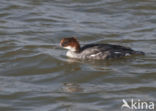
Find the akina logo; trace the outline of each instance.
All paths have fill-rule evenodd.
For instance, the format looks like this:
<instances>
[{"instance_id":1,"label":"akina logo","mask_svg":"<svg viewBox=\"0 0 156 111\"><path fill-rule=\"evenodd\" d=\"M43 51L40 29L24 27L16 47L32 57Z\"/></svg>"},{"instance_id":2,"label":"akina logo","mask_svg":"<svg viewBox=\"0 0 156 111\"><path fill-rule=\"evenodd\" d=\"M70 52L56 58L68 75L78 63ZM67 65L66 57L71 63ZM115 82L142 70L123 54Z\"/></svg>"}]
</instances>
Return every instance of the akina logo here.
<instances>
[{"instance_id":1,"label":"akina logo","mask_svg":"<svg viewBox=\"0 0 156 111\"><path fill-rule=\"evenodd\" d=\"M123 104L121 107L122 110L126 108L133 110L147 111L154 111L155 107L154 102L149 102L141 101L140 99L136 100L132 99L131 100L129 103L124 99L122 100Z\"/></svg>"}]
</instances>

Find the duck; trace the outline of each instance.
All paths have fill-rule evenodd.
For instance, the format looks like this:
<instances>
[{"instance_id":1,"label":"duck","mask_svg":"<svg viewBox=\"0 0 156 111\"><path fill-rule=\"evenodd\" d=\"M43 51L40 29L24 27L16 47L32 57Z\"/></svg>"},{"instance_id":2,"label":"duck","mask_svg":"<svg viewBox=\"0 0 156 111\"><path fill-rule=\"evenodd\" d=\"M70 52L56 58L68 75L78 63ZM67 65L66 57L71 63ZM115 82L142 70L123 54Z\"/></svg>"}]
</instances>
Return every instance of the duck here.
<instances>
[{"instance_id":1,"label":"duck","mask_svg":"<svg viewBox=\"0 0 156 111\"><path fill-rule=\"evenodd\" d=\"M66 56L70 58L83 59L83 60L86 59L103 60L108 59L119 58L127 56L136 55L144 55L145 53L141 51L136 51L128 47L123 46L119 45L107 44L87 44L81 47L79 43L79 42L76 37L66 37L68 38L63 38L60 42L60 46L63 48L68 50L66 54Z\"/></svg>"}]
</instances>

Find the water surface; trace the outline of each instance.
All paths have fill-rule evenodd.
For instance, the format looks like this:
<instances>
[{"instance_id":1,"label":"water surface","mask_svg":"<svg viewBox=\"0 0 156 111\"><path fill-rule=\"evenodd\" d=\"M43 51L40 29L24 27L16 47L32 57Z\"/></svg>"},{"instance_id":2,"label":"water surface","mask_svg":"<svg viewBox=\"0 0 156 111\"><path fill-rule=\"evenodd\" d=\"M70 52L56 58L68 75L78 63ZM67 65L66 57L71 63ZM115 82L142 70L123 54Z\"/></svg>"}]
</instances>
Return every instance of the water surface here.
<instances>
[{"instance_id":1,"label":"water surface","mask_svg":"<svg viewBox=\"0 0 156 111\"><path fill-rule=\"evenodd\" d=\"M129 101L132 99L144 101L152 101L156 103L156 31L156 0L71 0L11 0L1 0L0 3L0 80L0 110L3 111L121 111L122 99ZM79 41L83 44L94 43L108 43L121 45L130 47L136 50L140 50L146 52L146 56L138 56L105 61L88 61L72 60L65 57L65 50L59 47L60 40L64 37L68 37L70 36L76 36Z\"/></svg>"}]
</instances>

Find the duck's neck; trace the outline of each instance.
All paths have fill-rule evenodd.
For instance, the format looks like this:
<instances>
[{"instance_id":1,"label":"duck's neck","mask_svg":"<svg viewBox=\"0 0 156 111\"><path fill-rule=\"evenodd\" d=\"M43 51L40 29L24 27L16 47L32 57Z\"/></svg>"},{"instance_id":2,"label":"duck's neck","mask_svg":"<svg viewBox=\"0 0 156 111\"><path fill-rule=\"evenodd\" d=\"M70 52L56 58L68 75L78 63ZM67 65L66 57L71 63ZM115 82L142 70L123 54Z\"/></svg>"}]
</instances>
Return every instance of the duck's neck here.
<instances>
[{"instance_id":1,"label":"duck's neck","mask_svg":"<svg viewBox=\"0 0 156 111\"><path fill-rule=\"evenodd\" d=\"M81 50L80 44L78 42L73 44L72 43L73 50L70 50L76 53L79 53Z\"/></svg>"}]
</instances>

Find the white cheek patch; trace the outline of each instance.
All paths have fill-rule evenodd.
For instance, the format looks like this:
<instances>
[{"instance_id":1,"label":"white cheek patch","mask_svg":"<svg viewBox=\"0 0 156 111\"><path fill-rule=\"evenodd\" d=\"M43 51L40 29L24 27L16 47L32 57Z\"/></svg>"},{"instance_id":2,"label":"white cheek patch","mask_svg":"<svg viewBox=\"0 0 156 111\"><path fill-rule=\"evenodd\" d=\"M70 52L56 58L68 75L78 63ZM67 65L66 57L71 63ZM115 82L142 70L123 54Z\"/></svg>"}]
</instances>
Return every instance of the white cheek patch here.
<instances>
[{"instance_id":1,"label":"white cheek patch","mask_svg":"<svg viewBox=\"0 0 156 111\"><path fill-rule=\"evenodd\" d=\"M65 47L64 48L72 51L76 51L77 50L73 47L69 46Z\"/></svg>"},{"instance_id":2,"label":"white cheek patch","mask_svg":"<svg viewBox=\"0 0 156 111\"><path fill-rule=\"evenodd\" d=\"M63 48L70 50L73 48L70 46L68 46Z\"/></svg>"}]
</instances>

